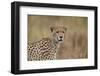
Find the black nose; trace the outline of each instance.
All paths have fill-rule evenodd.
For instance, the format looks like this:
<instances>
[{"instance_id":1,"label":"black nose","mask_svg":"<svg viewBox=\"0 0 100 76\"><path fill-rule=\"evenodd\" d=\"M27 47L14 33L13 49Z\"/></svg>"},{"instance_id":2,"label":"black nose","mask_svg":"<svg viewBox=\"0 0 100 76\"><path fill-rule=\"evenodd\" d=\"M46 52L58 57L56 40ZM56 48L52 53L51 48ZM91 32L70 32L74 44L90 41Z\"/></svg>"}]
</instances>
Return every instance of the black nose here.
<instances>
[{"instance_id":1,"label":"black nose","mask_svg":"<svg viewBox=\"0 0 100 76\"><path fill-rule=\"evenodd\" d=\"M59 37L62 38L62 36Z\"/></svg>"}]
</instances>

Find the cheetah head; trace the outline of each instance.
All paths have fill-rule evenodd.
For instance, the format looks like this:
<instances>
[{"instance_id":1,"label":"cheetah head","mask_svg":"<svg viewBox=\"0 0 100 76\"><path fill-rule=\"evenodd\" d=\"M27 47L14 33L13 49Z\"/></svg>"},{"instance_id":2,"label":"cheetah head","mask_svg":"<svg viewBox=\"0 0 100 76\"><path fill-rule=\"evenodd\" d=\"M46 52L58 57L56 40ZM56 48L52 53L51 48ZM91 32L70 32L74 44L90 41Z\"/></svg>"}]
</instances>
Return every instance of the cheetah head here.
<instances>
[{"instance_id":1,"label":"cheetah head","mask_svg":"<svg viewBox=\"0 0 100 76\"><path fill-rule=\"evenodd\" d=\"M54 40L58 41L56 42L60 42L64 41L65 33L67 29L65 26L54 26L50 27L50 29L53 35Z\"/></svg>"}]
</instances>

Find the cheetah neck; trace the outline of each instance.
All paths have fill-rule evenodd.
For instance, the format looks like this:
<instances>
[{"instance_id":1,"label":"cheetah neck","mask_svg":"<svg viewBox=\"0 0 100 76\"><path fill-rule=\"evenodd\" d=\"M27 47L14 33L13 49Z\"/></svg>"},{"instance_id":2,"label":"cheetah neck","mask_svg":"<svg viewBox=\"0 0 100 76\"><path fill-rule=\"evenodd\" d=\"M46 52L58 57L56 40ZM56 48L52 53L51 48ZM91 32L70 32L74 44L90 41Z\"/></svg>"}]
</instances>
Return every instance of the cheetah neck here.
<instances>
[{"instance_id":1,"label":"cheetah neck","mask_svg":"<svg viewBox=\"0 0 100 76\"><path fill-rule=\"evenodd\" d=\"M54 39L52 40L54 45L55 47L56 45L56 49L59 48L60 44L60 42Z\"/></svg>"}]
</instances>

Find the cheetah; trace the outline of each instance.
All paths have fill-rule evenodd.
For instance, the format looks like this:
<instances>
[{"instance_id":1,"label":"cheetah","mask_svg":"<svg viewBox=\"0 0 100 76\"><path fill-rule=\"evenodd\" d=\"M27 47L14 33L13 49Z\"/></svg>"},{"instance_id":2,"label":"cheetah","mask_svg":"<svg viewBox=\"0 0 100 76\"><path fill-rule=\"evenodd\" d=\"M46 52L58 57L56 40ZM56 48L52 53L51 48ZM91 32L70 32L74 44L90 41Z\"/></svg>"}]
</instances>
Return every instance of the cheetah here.
<instances>
[{"instance_id":1,"label":"cheetah","mask_svg":"<svg viewBox=\"0 0 100 76\"><path fill-rule=\"evenodd\" d=\"M30 43L28 45L28 57L27 55L28 61L39 60L37 61L44 60L52 60L56 59L57 51L59 48L60 44L64 41L65 33L67 29L66 27L62 26L54 26L50 27L50 28L52 35L52 37L51 38L47 37L49 38L43 38L40 40L36 42Z\"/></svg>"}]
</instances>

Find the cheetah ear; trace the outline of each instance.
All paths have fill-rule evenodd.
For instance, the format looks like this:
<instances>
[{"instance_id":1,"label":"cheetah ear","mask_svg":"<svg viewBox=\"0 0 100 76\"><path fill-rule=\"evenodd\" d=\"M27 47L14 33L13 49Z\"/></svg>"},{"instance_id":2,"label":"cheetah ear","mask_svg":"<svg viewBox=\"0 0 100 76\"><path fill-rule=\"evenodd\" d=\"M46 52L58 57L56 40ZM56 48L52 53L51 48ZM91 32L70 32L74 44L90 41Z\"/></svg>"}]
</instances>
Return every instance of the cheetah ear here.
<instances>
[{"instance_id":1,"label":"cheetah ear","mask_svg":"<svg viewBox=\"0 0 100 76\"><path fill-rule=\"evenodd\" d=\"M64 27L65 31L67 31L67 27Z\"/></svg>"},{"instance_id":2,"label":"cheetah ear","mask_svg":"<svg viewBox=\"0 0 100 76\"><path fill-rule=\"evenodd\" d=\"M53 32L54 28L52 25L50 28L51 32Z\"/></svg>"}]
</instances>

